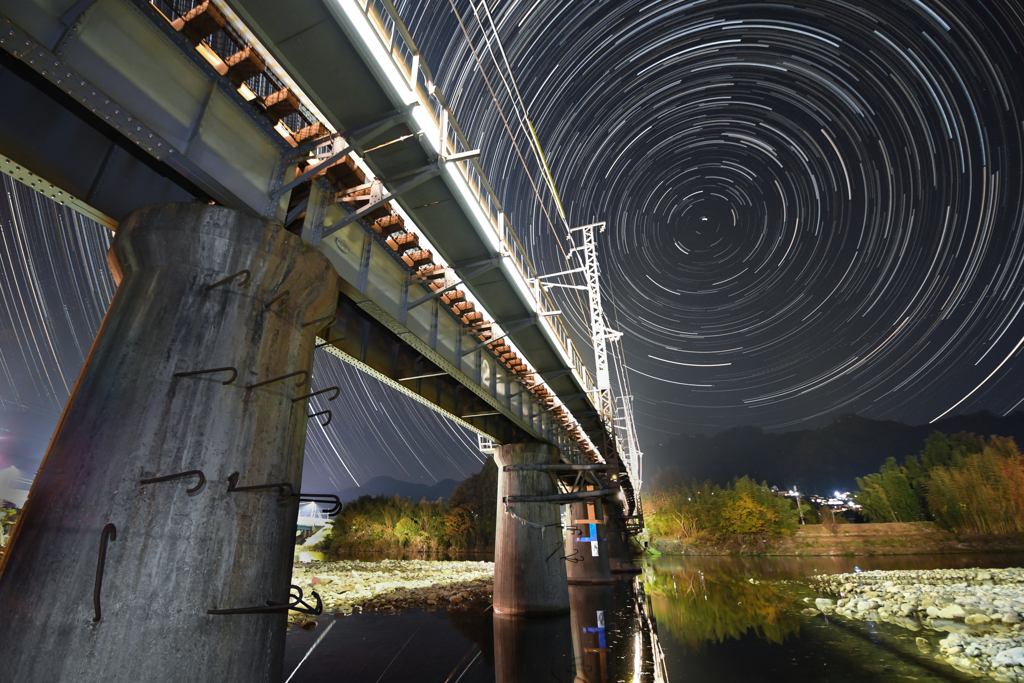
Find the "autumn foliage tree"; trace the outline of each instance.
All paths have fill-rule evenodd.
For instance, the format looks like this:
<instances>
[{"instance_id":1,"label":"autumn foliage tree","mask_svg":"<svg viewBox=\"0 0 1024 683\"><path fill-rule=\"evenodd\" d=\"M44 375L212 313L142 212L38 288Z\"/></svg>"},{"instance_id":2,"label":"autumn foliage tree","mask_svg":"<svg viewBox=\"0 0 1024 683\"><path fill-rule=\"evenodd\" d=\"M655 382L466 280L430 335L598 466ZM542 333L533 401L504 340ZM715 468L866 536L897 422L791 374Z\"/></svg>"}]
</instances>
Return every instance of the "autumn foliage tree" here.
<instances>
[{"instance_id":1,"label":"autumn foliage tree","mask_svg":"<svg viewBox=\"0 0 1024 683\"><path fill-rule=\"evenodd\" d=\"M481 472L471 476L458 486L449 500L415 501L397 496L363 496L345 506L334 520L332 529L319 547L330 556L337 556L349 552L383 552L399 550L418 552L434 552L484 550L493 547L494 539L497 483L497 469L492 460L487 460Z\"/></svg>"},{"instance_id":2,"label":"autumn foliage tree","mask_svg":"<svg viewBox=\"0 0 1024 683\"><path fill-rule=\"evenodd\" d=\"M739 542L766 541L794 533L798 524L798 514L788 499L777 497L764 482L758 483L748 477L740 477L724 488L708 482L699 483L694 481L674 485L657 491L647 497L645 502L647 524L652 536L697 542Z\"/></svg>"},{"instance_id":3,"label":"autumn foliage tree","mask_svg":"<svg viewBox=\"0 0 1024 683\"><path fill-rule=\"evenodd\" d=\"M855 496L866 517L874 522L918 521L931 518L947 529L966 534L1024 533L1024 461L1012 438L993 436L985 439L966 433L949 436L936 432L929 437L923 451L917 456L907 457L902 465L890 457L880 472L857 479L860 489Z\"/></svg>"}]
</instances>

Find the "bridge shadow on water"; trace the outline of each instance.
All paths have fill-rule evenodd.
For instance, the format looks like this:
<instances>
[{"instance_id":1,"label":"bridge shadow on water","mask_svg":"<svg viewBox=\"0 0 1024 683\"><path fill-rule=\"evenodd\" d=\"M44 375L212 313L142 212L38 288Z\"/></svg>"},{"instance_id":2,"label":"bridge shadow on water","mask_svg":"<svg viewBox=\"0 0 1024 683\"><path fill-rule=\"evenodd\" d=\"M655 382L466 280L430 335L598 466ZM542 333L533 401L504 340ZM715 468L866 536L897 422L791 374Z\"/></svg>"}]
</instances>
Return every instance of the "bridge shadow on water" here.
<instances>
[{"instance_id":1,"label":"bridge shadow on water","mask_svg":"<svg viewBox=\"0 0 1024 683\"><path fill-rule=\"evenodd\" d=\"M394 682L401 681L433 681L451 683L574 681L587 682L634 680L634 671L644 680L654 680L658 657L646 618L647 607L640 581L626 579L612 585L570 587L571 614L531 618L508 618L494 615L489 604L405 611L394 614L362 614L341 618L321 616L316 629L306 632L295 626L288 632L284 677L293 681L313 680Z\"/></svg>"},{"instance_id":2,"label":"bridge shadow on water","mask_svg":"<svg viewBox=\"0 0 1024 683\"><path fill-rule=\"evenodd\" d=\"M931 683L970 680L936 656L943 633L924 628L915 632L893 625L808 613L818 595L805 579L817 572L837 573L862 565L864 569L927 568L969 566L1021 566L1023 556L942 555L865 558L810 558L664 557L647 563L642 576L608 585L570 587L571 613L545 618L509 618L495 616L487 603L384 614L370 613L340 618L321 616L316 630L304 631L294 626L288 633L284 678L294 681L427 681L441 683L508 683L558 681L585 683L684 681L688 683L817 683L913 681ZM931 652L921 651L919 636L930 642Z\"/></svg>"}]
</instances>

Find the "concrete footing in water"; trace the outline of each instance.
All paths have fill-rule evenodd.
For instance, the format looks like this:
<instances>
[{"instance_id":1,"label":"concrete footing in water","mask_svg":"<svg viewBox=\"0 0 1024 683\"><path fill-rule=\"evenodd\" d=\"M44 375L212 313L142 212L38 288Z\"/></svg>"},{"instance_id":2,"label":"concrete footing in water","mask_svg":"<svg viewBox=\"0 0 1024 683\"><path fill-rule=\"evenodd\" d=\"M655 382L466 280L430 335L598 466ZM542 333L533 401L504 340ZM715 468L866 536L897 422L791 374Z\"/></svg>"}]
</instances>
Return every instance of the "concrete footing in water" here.
<instances>
[{"instance_id":1,"label":"concrete footing in water","mask_svg":"<svg viewBox=\"0 0 1024 683\"><path fill-rule=\"evenodd\" d=\"M316 320L332 315L337 305L337 275L319 251L271 223L224 208L197 204L169 204L142 208L122 220L109 256L119 286L41 465L0 570L0 611L9 625L0 643L3 680L91 683L209 681L246 683L281 680L287 613L209 614L212 609L266 607L268 602L287 603L307 419L309 394L327 388L310 382Z\"/></svg>"},{"instance_id":2,"label":"concrete footing in water","mask_svg":"<svg viewBox=\"0 0 1024 683\"><path fill-rule=\"evenodd\" d=\"M633 561L633 557L629 543L629 537L622 511L614 502L602 501L604 512L608 543L610 569L613 574L635 574L642 572Z\"/></svg>"},{"instance_id":3,"label":"concrete footing in water","mask_svg":"<svg viewBox=\"0 0 1024 683\"><path fill-rule=\"evenodd\" d=\"M567 580L570 585L601 584L615 581L610 572L606 527L601 502L594 499L585 501L575 502L567 506L567 514L565 536L565 548Z\"/></svg>"},{"instance_id":4,"label":"concrete footing in water","mask_svg":"<svg viewBox=\"0 0 1024 683\"><path fill-rule=\"evenodd\" d=\"M538 470L522 470L504 471L504 467L510 465L553 463L558 460L558 448L549 444L533 442L503 445L497 448L494 456L499 469L495 553L494 613L508 615L532 615L565 612L569 610L569 602L559 506L548 502L520 503L506 503L505 498L518 495L552 495L557 493L554 480L549 472Z\"/></svg>"}]
</instances>

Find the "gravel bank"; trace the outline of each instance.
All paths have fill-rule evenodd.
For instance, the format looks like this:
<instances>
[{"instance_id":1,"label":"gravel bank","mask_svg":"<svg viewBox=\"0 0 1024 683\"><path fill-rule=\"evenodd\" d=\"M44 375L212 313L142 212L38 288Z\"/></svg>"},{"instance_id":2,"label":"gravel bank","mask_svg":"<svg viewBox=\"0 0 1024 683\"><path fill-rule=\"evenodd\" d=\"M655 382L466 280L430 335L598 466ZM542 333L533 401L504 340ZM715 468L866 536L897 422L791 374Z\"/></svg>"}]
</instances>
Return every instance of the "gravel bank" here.
<instances>
[{"instance_id":1,"label":"gravel bank","mask_svg":"<svg viewBox=\"0 0 1024 683\"><path fill-rule=\"evenodd\" d=\"M308 564L296 564L293 569L292 583L301 587L306 598L313 590L319 594L324 604L324 612L344 616L360 611L384 611L415 607L443 606L452 609L464 609L475 604L488 604L492 594L494 566L492 562L405 560L390 560L372 561L346 560L335 562L316 562ZM294 623L302 623L312 618L293 611L288 619Z\"/></svg>"},{"instance_id":2,"label":"gravel bank","mask_svg":"<svg viewBox=\"0 0 1024 683\"><path fill-rule=\"evenodd\" d=\"M958 670L977 675L986 675L1000 681L1024 681L1024 570L1017 568L1003 569L957 569L874 571L815 577L822 590L839 597L837 601L821 597L814 602L819 610L861 620L890 622L917 632L926 629L948 632L948 636L938 641L941 657ZM929 652L934 641L920 636L917 644L923 653Z\"/></svg>"}]
</instances>

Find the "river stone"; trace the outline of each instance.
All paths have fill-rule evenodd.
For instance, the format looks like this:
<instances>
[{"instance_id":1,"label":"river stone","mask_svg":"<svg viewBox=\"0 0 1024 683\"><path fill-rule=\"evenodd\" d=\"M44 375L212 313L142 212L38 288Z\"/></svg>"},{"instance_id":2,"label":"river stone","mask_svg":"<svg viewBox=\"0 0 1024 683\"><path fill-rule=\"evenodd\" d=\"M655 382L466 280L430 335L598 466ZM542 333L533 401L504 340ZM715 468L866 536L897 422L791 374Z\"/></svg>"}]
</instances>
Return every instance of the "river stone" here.
<instances>
[{"instance_id":1,"label":"river stone","mask_svg":"<svg viewBox=\"0 0 1024 683\"><path fill-rule=\"evenodd\" d=\"M988 624L993 620L990 617L984 614L976 613L978 614L970 614L965 617L965 623L969 625L975 625Z\"/></svg>"},{"instance_id":2,"label":"river stone","mask_svg":"<svg viewBox=\"0 0 1024 683\"><path fill-rule=\"evenodd\" d=\"M833 604L832 600L825 598L816 598L815 603L816 607L823 612L828 613L833 610Z\"/></svg>"},{"instance_id":3,"label":"river stone","mask_svg":"<svg viewBox=\"0 0 1024 683\"><path fill-rule=\"evenodd\" d=\"M923 654L930 654L932 647L930 643L926 638L922 637L917 637L915 642L919 651Z\"/></svg>"},{"instance_id":4,"label":"river stone","mask_svg":"<svg viewBox=\"0 0 1024 683\"><path fill-rule=\"evenodd\" d=\"M993 663L997 666L1024 666L1024 647L1017 647L1002 651L993 658Z\"/></svg>"},{"instance_id":5,"label":"river stone","mask_svg":"<svg viewBox=\"0 0 1024 683\"><path fill-rule=\"evenodd\" d=\"M807 608L800 611L805 616L815 616L820 613L818 609L812 608Z\"/></svg>"},{"instance_id":6,"label":"river stone","mask_svg":"<svg viewBox=\"0 0 1024 683\"><path fill-rule=\"evenodd\" d=\"M857 603L856 608L858 612L862 612L867 611L873 608L875 602L868 600L862 600Z\"/></svg>"},{"instance_id":7,"label":"river stone","mask_svg":"<svg viewBox=\"0 0 1024 683\"><path fill-rule=\"evenodd\" d=\"M951 620L964 617L966 616L966 612L960 605L953 603L944 608L939 611L937 616L942 619Z\"/></svg>"}]
</instances>

